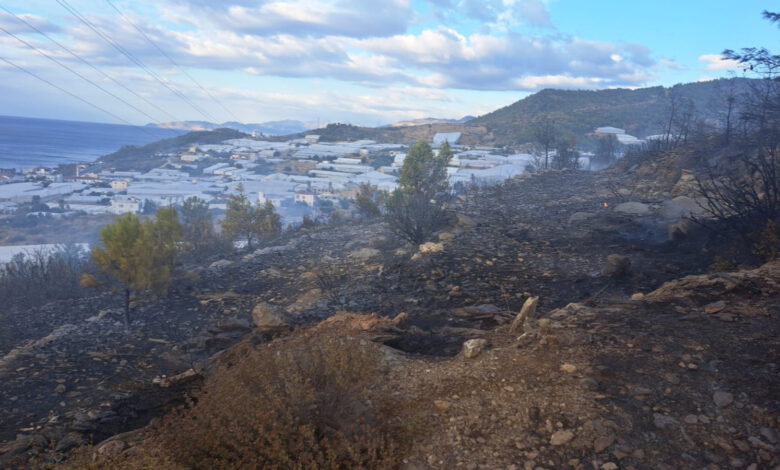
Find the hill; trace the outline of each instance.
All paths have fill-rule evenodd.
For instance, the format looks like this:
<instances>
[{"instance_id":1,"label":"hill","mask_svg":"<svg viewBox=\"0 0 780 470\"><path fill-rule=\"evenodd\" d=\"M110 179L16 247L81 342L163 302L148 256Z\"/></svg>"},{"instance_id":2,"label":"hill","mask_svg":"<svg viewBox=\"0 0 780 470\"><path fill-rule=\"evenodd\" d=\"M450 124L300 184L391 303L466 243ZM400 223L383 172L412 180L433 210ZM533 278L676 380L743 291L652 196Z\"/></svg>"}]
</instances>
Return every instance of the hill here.
<instances>
[{"instance_id":1,"label":"hill","mask_svg":"<svg viewBox=\"0 0 780 470\"><path fill-rule=\"evenodd\" d=\"M212 130L223 128L228 128L247 133L258 132L268 135L281 135L305 132L310 127L301 121L295 120L278 120L259 123L242 123L234 121L230 121L219 124L206 121L183 121L154 124L148 124L147 127L187 130L193 131Z\"/></svg>"},{"instance_id":2,"label":"hill","mask_svg":"<svg viewBox=\"0 0 780 470\"><path fill-rule=\"evenodd\" d=\"M388 127L370 128L344 124L330 124L324 128L310 130L305 133L319 135L323 141L370 139L387 142L413 143L419 139L430 140L436 132L462 132L461 144L473 145L513 146L534 141L533 130L535 123L545 119L553 119L560 134L572 134L577 137L580 145L588 145L587 135L597 127L608 126L623 128L630 134L640 137L663 132L663 124L668 117L670 101L674 96L679 102L689 101L694 104L697 118L716 123L724 118L726 94L732 85L736 93L742 92L749 86L751 79L738 78L683 84L668 88L656 87L635 89L585 90L568 90L546 89L492 112L476 118L451 122L440 120L426 120L423 124L407 121ZM305 132L289 136L283 136L278 139L301 138Z\"/></svg>"},{"instance_id":3,"label":"hill","mask_svg":"<svg viewBox=\"0 0 780 470\"><path fill-rule=\"evenodd\" d=\"M640 137L663 132L663 123L668 119L670 100L674 97L682 102L688 100L694 104L698 118L713 121L721 120L725 105L725 95L732 84L737 91L744 90L751 80L741 78L682 84L669 88L657 87L635 89L583 90L566 90L546 89L529 96L510 105L469 121L465 127L484 127L489 133L483 137L485 143L500 145L509 145L533 141L533 124L545 119L553 119L561 133L569 133L581 137L601 126L612 126L625 129L628 133Z\"/></svg>"},{"instance_id":4,"label":"hill","mask_svg":"<svg viewBox=\"0 0 780 470\"><path fill-rule=\"evenodd\" d=\"M425 118L409 120L399 121L385 127L407 127L431 124L463 123L467 122L474 119L474 116L465 116L459 119L455 119Z\"/></svg>"},{"instance_id":5,"label":"hill","mask_svg":"<svg viewBox=\"0 0 780 470\"><path fill-rule=\"evenodd\" d=\"M197 144L219 144L225 140L248 137L245 133L233 129L221 128L210 131L196 131L172 138L151 143L141 147L131 146L125 146L113 153L99 158L97 162L106 164L120 170L134 170L145 171L162 165L167 158L164 154Z\"/></svg>"}]
</instances>

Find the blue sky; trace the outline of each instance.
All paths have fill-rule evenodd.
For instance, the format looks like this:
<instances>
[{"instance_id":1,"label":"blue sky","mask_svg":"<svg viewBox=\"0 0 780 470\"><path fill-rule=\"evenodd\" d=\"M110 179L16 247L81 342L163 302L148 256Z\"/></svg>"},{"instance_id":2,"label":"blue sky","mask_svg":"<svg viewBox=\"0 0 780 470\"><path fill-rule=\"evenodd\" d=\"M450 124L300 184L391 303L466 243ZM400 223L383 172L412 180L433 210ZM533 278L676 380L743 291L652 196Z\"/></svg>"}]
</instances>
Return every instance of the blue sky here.
<instances>
[{"instance_id":1,"label":"blue sky","mask_svg":"<svg viewBox=\"0 0 780 470\"><path fill-rule=\"evenodd\" d=\"M591 89L669 85L741 74L739 69L718 55L724 49L759 45L777 49L778 28L760 17L769 4L750 0L616 1L548 0L230 0L88 0L3 0L0 20L0 56L96 106L101 110L46 84L6 62L0 61L0 114L142 124L152 121L198 120L258 122L282 119L298 119L312 123L341 122L375 125L422 117L456 118L487 113L544 88ZM122 55L64 7L70 6L154 73L154 77ZM17 15L71 50L94 67L85 64L13 16ZM20 42L19 38L102 87L102 91ZM175 66L134 28L138 27L180 66Z\"/></svg>"}]
</instances>

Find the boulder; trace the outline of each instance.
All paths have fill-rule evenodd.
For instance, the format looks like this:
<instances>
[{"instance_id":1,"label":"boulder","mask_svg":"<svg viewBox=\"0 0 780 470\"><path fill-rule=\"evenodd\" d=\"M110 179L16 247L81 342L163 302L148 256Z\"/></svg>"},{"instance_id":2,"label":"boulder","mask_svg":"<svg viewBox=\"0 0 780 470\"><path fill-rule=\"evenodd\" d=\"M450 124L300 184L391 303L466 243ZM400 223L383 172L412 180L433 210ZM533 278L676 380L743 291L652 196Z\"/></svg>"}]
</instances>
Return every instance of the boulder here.
<instances>
[{"instance_id":1,"label":"boulder","mask_svg":"<svg viewBox=\"0 0 780 470\"><path fill-rule=\"evenodd\" d=\"M689 217L693 215L700 215L705 212L703 208L697 200L686 196L679 196L669 200L667 200L662 203L660 210L661 217L668 220L676 220Z\"/></svg>"},{"instance_id":2,"label":"boulder","mask_svg":"<svg viewBox=\"0 0 780 470\"><path fill-rule=\"evenodd\" d=\"M272 331L286 328L288 324L286 316L283 310L278 306L273 305L266 302L261 302L255 306L252 312L252 319L255 326L262 331Z\"/></svg>"},{"instance_id":3,"label":"boulder","mask_svg":"<svg viewBox=\"0 0 780 470\"><path fill-rule=\"evenodd\" d=\"M535 314L539 300L539 296L535 297L529 297L524 303L520 311L513 321L510 327L510 333L514 334L523 332L525 322Z\"/></svg>"},{"instance_id":4,"label":"boulder","mask_svg":"<svg viewBox=\"0 0 780 470\"><path fill-rule=\"evenodd\" d=\"M487 345L487 341L484 339L471 339L464 342L462 352L464 357L469 359L477 357L484 349Z\"/></svg>"},{"instance_id":5,"label":"boulder","mask_svg":"<svg viewBox=\"0 0 780 470\"><path fill-rule=\"evenodd\" d=\"M699 226L690 219L684 218L672 224L668 227L668 241L679 241L685 238L691 234Z\"/></svg>"},{"instance_id":6,"label":"boulder","mask_svg":"<svg viewBox=\"0 0 780 470\"><path fill-rule=\"evenodd\" d=\"M592 218L597 214L588 212L576 212L570 216L568 220L568 225L575 225L585 221Z\"/></svg>"},{"instance_id":7,"label":"boulder","mask_svg":"<svg viewBox=\"0 0 780 470\"><path fill-rule=\"evenodd\" d=\"M614 211L630 215L641 216L650 215L650 209L649 205L643 203L637 202L625 202L615 206Z\"/></svg>"},{"instance_id":8,"label":"boulder","mask_svg":"<svg viewBox=\"0 0 780 470\"><path fill-rule=\"evenodd\" d=\"M468 228L477 226L477 222L472 218L468 216L461 214L456 214L456 226L461 227Z\"/></svg>"},{"instance_id":9,"label":"boulder","mask_svg":"<svg viewBox=\"0 0 780 470\"><path fill-rule=\"evenodd\" d=\"M231 261L226 259L222 259L211 263L209 267L212 269L221 269L232 265L234 263Z\"/></svg>"},{"instance_id":10,"label":"boulder","mask_svg":"<svg viewBox=\"0 0 780 470\"><path fill-rule=\"evenodd\" d=\"M733 402L733 395L730 393L722 391L716 391L713 396L713 401L718 408L723 408L729 405Z\"/></svg>"},{"instance_id":11,"label":"boulder","mask_svg":"<svg viewBox=\"0 0 780 470\"><path fill-rule=\"evenodd\" d=\"M630 270L631 262L630 258L628 256L616 254L612 254L607 256L607 261L603 270L603 275L607 277L616 278L621 278L626 276Z\"/></svg>"},{"instance_id":12,"label":"boulder","mask_svg":"<svg viewBox=\"0 0 780 470\"><path fill-rule=\"evenodd\" d=\"M372 248L362 248L349 253L348 258L359 261L367 261L379 257L383 254L379 250Z\"/></svg>"},{"instance_id":13,"label":"boulder","mask_svg":"<svg viewBox=\"0 0 780 470\"><path fill-rule=\"evenodd\" d=\"M569 430L559 430L552 434L550 441L551 446L560 446L566 444L571 441L574 437L574 433Z\"/></svg>"},{"instance_id":14,"label":"boulder","mask_svg":"<svg viewBox=\"0 0 780 470\"><path fill-rule=\"evenodd\" d=\"M444 251L444 245L441 243L430 242L426 242L426 243L419 245L419 254L429 254L440 253Z\"/></svg>"}]
</instances>

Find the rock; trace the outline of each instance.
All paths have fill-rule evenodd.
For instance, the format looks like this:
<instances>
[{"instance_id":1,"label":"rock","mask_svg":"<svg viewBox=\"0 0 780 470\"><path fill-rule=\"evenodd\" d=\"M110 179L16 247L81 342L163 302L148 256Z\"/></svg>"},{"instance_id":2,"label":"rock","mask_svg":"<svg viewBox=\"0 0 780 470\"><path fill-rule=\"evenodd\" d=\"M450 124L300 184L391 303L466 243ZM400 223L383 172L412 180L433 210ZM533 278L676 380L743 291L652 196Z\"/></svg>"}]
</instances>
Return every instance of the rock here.
<instances>
[{"instance_id":1,"label":"rock","mask_svg":"<svg viewBox=\"0 0 780 470\"><path fill-rule=\"evenodd\" d=\"M456 226L461 227L469 228L474 227L478 224L474 219L468 216L459 213L456 216Z\"/></svg>"},{"instance_id":2,"label":"rock","mask_svg":"<svg viewBox=\"0 0 780 470\"><path fill-rule=\"evenodd\" d=\"M349 253L348 258L359 261L367 261L372 259L377 258L382 256L382 252L376 249L372 248L363 248L356 250Z\"/></svg>"},{"instance_id":3,"label":"rock","mask_svg":"<svg viewBox=\"0 0 780 470\"><path fill-rule=\"evenodd\" d=\"M675 418L658 413L653 413L653 422L655 427L659 429L664 429L671 428L679 422Z\"/></svg>"},{"instance_id":4,"label":"rock","mask_svg":"<svg viewBox=\"0 0 780 470\"><path fill-rule=\"evenodd\" d=\"M438 234L438 237L440 241L444 242L452 240L454 237L453 233L447 232L443 232Z\"/></svg>"},{"instance_id":5,"label":"rock","mask_svg":"<svg viewBox=\"0 0 780 470\"><path fill-rule=\"evenodd\" d=\"M698 419L696 415L691 414L684 416L683 421L687 424L697 424L699 420Z\"/></svg>"},{"instance_id":6,"label":"rock","mask_svg":"<svg viewBox=\"0 0 780 470\"><path fill-rule=\"evenodd\" d=\"M582 222L594 217L597 214L589 212L575 212L569 217L568 222L569 225L575 225Z\"/></svg>"},{"instance_id":7,"label":"rock","mask_svg":"<svg viewBox=\"0 0 780 470\"><path fill-rule=\"evenodd\" d=\"M217 324L209 330L217 334L219 333L237 331L247 331L251 330L251 325L249 321L245 319L239 318L227 318L219 321L218 320Z\"/></svg>"},{"instance_id":8,"label":"rock","mask_svg":"<svg viewBox=\"0 0 780 470\"><path fill-rule=\"evenodd\" d=\"M55 451L60 452L64 452L79 446L86 442L82 435L77 433L70 433L61 440L56 444Z\"/></svg>"},{"instance_id":9,"label":"rock","mask_svg":"<svg viewBox=\"0 0 780 470\"><path fill-rule=\"evenodd\" d=\"M261 302L255 306L252 312L252 319L255 326L262 331L271 331L286 328L288 325L286 317L280 307L265 302Z\"/></svg>"},{"instance_id":10,"label":"rock","mask_svg":"<svg viewBox=\"0 0 780 470\"><path fill-rule=\"evenodd\" d=\"M220 269L231 266L234 263L231 261L226 259L222 259L211 263L209 267L212 269Z\"/></svg>"},{"instance_id":11,"label":"rock","mask_svg":"<svg viewBox=\"0 0 780 470\"><path fill-rule=\"evenodd\" d=\"M630 394L633 396L643 396L650 395L652 394L652 390L648 388L639 386L631 386L630 389Z\"/></svg>"},{"instance_id":12,"label":"rock","mask_svg":"<svg viewBox=\"0 0 780 470\"><path fill-rule=\"evenodd\" d=\"M675 220L689 217L693 215L702 215L705 211L696 199L684 196L679 196L663 202L660 209L660 214L664 219L671 220Z\"/></svg>"},{"instance_id":13,"label":"rock","mask_svg":"<svg viewBox=\"0 0 780 470\"><path fill-rule=\"evenodd\" d=\"M600 466L600 470L616 470L619 468L616 463L610 462L606 462Z\"/></svg>"},{"instance_id":14,"label":"rock","mask_svg":"<svg viewBox=\"0 0 780 470\"><path fill-rule=\"evenodd\" d=\"M167 377L161 380L159 384L162 388L169 388L179 386L193 381L202 376L200 375L202 374L191 368L186 371L177 375L171 377Z\"/></svg>"},{"instance_id":15,"label":"rock","mask_svg":"<svg viewBox=\"0 0 780 470\"><path fill-rule=\"evenodd\" d=\"M718 408L723 408L729 405L733 402L733 394L723 391L716 391L713 396L713 401Z\"/></svg>"},{"instance_id":16,"label":"rock","mask_svg":"<svg viewBox=\"0 0 780 470\"><path fill-rule=\"evenodd\" d=\"M606 449L615 442L615 436L611 434L607 435L603 435L599 436L594 440L593 446L595 452L599 453Z\"/></svg>"},{"instance_id":17,"label":"rock","mask_svg":"<svg viewBox=\"0 0 780 470\"><path fill-rule=\"evenodd\" d=\"M713 314L718 313L725 309L727 304L723 300L715 302L705 305L703 309L706 314Z\"/></svg>"},{"instance_id":18,"label":"rock","mask_svg":"<svg viewBox=\"0 0 780 470\"><path fill-rule=\"evenodd\" d=\"M12 456L17 455L25 451L32 446L33 442L32 436L19 436L14 440L0 445L0 456Z\"/></svg>"},{"instance_id":19,"label":"rock","mask_svg":"<svg viewBox=\"0 0 780 470\"><path fill-rule=\"evenodd\" d=\"M560 366L560 370L567 373L572 373L576 372L577 369L575 365L569 363L565 363Z\"/></svg>"},{"instance_id":20,"label":"rock","mask_svg":"<svg viewBox=\"0 0 780 470\"><path fill-rule=\"evenodd\" d=\"M105 441L97 446L92 456L109 457L114 457L119 455L123 451L124 451L127 445L124 441L117 439L113 440L109 440Z\"/></svg>"},{"instance_id":21,"label":"rock","mask_svg":"<svg viewBox=\"0 0 780 470\"><path fill-rule=\"evenodd\" d=\"M58 384L55 388L55 392L59 394L64 394L67 389L65 385L63 384Z\"/></svg>"},{"instance_id":22,"label":"rock","mask_svg":"<svg viewBox=\"0 0 780 470\"><path fill-rule=\"evenodd\" d=\"M697 229L698 225L690 219L684 218L668 227L668 239L671 241L677 241L681 240L693 232Z\"/></svg>"},{"instance_id":23,"label":"rock","mask_svg":"<svg viewBox=\"0 0 780 470\"><path fill-rule=\"evenodd\" d=\"M440 253L444 251L444 247L443 243L427 242L420 245L418 253L423 254L431 254Z\"/></svg>"},{"instance_id":24,"label":"rock","mask_svg":"<svg viewBox=\"0 0 780 470\"><path fill-rule=\"evenodd\" d=\"M628 273L632 262L628 256L616 254L612 254L607 256L607 261L603 270L603 275L607 277L616 278L620 278L625 277Z\"/></svg>"},{"instance_id":25,"label":"rock","mask_svg":"<svg viewBox=\"0 0 780 470\"><path fill-rule=\"evenodd\" d=\"M566 444L571 441L574 437L574 433L569 430L560 430L554 433L553 433L550 439L550 444L554 446L560 446Z\"/></svg>"},{"instance_id":26,"label":"rock","mask_svg":"<svg viewBox=\"0 0 780 470\"><path fill-rule=\"evenodd\" d=\"M510 333L514 334L521 333L524 331L525 322L535 314L539 300L539 296L534 297L529 297L524 303L520 311L513 321L510 327Z\"/></svg>"},{"instance_id":27,"label":"rock","mask_svg":"<svg viewBox=\"0 0 780 470\"><path fill-rule=\"evenodd\" d=\"M483 339L471 339L464 342L463 345L462 353L464 357L469 359L477 357L484 349L487 344L487 340Z\"/></svg>"},{"instance_id":28,"label":"rock","mask_svg":"<svg viewBox=\"0 0 780 470\"><path fill-rule=\"evenodd\" d=\"M434 404L437 409L442 411L446 411L447 410L451 407L451 403L447 401L443 400L434 400Z\"/></svg>"},{"instance_id":29,"label":"rock","mask_svg":"<svg viewBox=\"0 0 780 470\"><path fill-rule=\"evenodd\" d=\"M644 294L640 293L636 293L631 296L631 300L634 301L640 301L644 300Z\"/></svg>"},{"instance_id":30,"label":"rock","mask_svg":"<svg viewBox=\"0 0 780 470\"><path fill-rule=\"evenodd\" d=\"M625 202L615 206L614 211L622 213L632 215L640 216L649 215L650 209L648 205L643 203L637 202Z\"/></svg>"}]
</instances>

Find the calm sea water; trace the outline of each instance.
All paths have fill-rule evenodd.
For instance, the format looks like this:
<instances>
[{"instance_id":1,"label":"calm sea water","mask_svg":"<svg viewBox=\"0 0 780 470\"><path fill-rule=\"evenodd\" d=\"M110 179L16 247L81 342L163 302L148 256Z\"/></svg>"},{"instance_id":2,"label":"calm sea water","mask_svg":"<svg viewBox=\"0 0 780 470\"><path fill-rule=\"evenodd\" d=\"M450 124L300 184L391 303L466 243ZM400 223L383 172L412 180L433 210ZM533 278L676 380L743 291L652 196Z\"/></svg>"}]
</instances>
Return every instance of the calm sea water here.
<instances>
[{"instance_id":1,"label":"calm sea water","mask_svg":"<svg viewBox=\"0 0 780 470\"><path fill-rule=\"evenodd\" d=\"M16 117L10 116L0 116L0 168L27 168L39 166L55 167L62 163L91 162L104 155L112 153L125 145L142 145L185 133L181 131L122 125Z\"/></svg>"}]
</instances>

